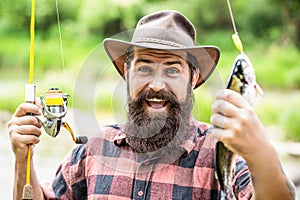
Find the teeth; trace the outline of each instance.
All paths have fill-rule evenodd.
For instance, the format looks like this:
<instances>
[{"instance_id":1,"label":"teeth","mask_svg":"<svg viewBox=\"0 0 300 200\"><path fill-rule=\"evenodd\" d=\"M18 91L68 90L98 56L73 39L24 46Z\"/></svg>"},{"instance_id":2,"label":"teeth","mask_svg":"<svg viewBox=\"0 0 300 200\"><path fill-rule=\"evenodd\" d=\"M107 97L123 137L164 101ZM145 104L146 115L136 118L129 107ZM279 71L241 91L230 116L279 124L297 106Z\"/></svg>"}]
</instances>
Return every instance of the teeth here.
<instances>
[{"instance_id":1,"label":"teeth","mask_svg":"<svg viewBox=\"0 0 300 200\"><path fill-rule=\"evenodd\" d=\"M158 102L164 102L165 100L154 98L150 98L152 99L147 99L147 101Z\"/></svg>"}]
</instances>

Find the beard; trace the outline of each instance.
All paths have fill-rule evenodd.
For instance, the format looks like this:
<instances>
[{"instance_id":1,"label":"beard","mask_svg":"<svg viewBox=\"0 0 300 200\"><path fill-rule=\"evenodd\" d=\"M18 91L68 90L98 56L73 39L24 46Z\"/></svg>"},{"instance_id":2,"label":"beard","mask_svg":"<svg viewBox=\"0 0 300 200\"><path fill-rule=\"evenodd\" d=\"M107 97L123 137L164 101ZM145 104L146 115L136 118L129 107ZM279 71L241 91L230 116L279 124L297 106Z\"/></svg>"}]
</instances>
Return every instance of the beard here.
<instances>
[{"instance_id":1,"label":"beard","mask_svg":"<svg viewBox=\"0 0 300 200\"><path fill-rule=\"evenodd\" d=\"M187 94L185 101L179 102L174 94L171 92L163 90L155 92L151 89L144 90L139 94L135 100L128 98L128 106L129 110L128 115L128 121L125 127L125 132L127 136L127 143L138 153L153 153L161 155L165 155L171 152L173 155L176 150L182 152L181 146L183 143L189 136L191 129L189 122L194 100L194 98L190 84L188 87ZM152 98L163 99L169 104L168 111L156 113L149 113L145 105L146 99L150 99Z\"/></svg>"}]
</instances>

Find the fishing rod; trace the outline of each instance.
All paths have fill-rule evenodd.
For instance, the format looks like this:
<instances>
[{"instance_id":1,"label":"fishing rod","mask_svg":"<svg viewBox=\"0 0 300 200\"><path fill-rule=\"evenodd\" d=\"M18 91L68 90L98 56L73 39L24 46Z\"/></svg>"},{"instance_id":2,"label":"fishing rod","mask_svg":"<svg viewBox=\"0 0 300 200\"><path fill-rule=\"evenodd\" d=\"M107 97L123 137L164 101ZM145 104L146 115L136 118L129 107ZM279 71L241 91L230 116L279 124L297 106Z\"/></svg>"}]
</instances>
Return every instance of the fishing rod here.
<instances>
[{"instance_id":1,"label":"fishing rod","mask_svg":"<svg viewBox=\"0 0 300 200\"><path fill-rule=\"evenodd\" d=\"M45 95L40 96L40 100L42 109L42 116L35 116L42 125L46 133L52 137L56 137L59 133L61 129L59 128L63 127L69 132L71 136L73 141L77 144L83 144L87 143L87 137L83 136L76 136L71 128L67 122L63 121L63 117L65 117L67 110L68 99L70 95L64 93L58 88L50 88ZM33 83L34 73L34 53L35 31L35 0L31 0L31 7L30 30L30 55L29 78L29 84L25 84L25 102L35 104L36 92L36 84ZM33 200L33 188L31 184L31 152L32 144L28 144L27 156L26 175L26 180L25 184L23 188L22 199L25 200ZM63 56L62 41L59 16L58 5L57 0L56 1L56 12L58 25L58 29L60 38L60 44L64 74L65 74L64 60ZM32 113L27 113L27 115L35 115Z\"/></svg>"},{"instance_id":2,"label":"fishing rod","mask_svg":"<svg viewBox=\"0 0 300 200\"><path fill-rule=\"evenodd\" d=\"M35 32L35 0L31 0L31 9L30 30L30 61L29 78L29 82L30 83L25 86L25 102L35 104L36 90L36 86L33 82L34 70L34 44L35 38L34 40ZM30 179L31 175L31 144L28 145L27 155L26 176L26 182L23 188L22 199L25 200L29 200L33 199L33 188L32 188ZM31 113L27 113L27 115L34 115Z\"/></svg>"}]
</instances>

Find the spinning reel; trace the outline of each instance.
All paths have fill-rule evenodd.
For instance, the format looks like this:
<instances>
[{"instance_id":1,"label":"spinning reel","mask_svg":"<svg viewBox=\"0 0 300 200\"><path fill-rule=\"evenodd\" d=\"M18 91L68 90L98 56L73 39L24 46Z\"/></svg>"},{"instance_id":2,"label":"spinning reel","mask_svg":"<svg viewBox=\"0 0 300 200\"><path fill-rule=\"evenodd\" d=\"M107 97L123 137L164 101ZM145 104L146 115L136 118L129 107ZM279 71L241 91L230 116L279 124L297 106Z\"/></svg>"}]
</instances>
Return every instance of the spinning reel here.
<instances>
[{"instance_id":1,"label":"spinning reel","mask_svg":"<svg viewBox=\"0 0 300 200\"><path fill-rule=\"evenodd\" d=\"M40 97L42 109L43 119L40 115L35 117L39 120L47 134L53 137L55 137L59 134L61 127L63 127L70 133L72 138L75 143L79 144L83 144L87 143L87 137L83 136L75 136L75 135L68 123L63 121L63 117L66 115L67 111L68 98L71 97L67 94L64 94L60 89L56 88L50 88L46 93L45 95L41 96Z\"/></svg>"}]
</instances>

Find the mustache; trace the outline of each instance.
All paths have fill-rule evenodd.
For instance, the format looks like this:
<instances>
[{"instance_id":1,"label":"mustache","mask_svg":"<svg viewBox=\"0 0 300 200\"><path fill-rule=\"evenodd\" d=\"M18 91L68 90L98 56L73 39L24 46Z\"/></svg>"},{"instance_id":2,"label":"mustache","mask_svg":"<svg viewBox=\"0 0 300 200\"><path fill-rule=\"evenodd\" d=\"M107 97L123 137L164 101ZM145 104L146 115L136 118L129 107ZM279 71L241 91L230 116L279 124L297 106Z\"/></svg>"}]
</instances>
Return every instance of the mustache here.
<instances>
[{"instance_id":1,"label":"mustache","mask_svg":"<svg viewBox=\"0 0 300 200\"><path fill-rule=\"evenodd\" d=\"M130 132L129 129L127 135L132 135L133 133L138 137L148 137L153 136L159 133L164 127L168 121L173 121L179 120L179 118L170 120L170 116L174 117L178 115L181 111L180 103L178 102L177 98L174 93L165 90L161 90L157 92L150 88L145 90L141 91L135 99L128 102L129 109L128 115L129 119L128 123L132 129ZM154 98L161 99L170 104L170 108L167 113L153 114L148 113L145 107L145 100ZM132 130L135 130L134 133Z\"/></svg>"},{"instance_id":2,"label":"mustache","mask_svg":"<svg viewBox=\"0 0 300 200\"><path fill-rule=\"evenodd\" d=\"M160 90L156 92L153 89L149 88L149 89L141 91L138 95L136 99L134 100L129 100L136 103L141 104L148 99L156 98L159 99L166 100L164 101L169 102L172 104L179 104L179 102L176 96L173 92L165 90Z\"/></svg>"}]
</instances>

